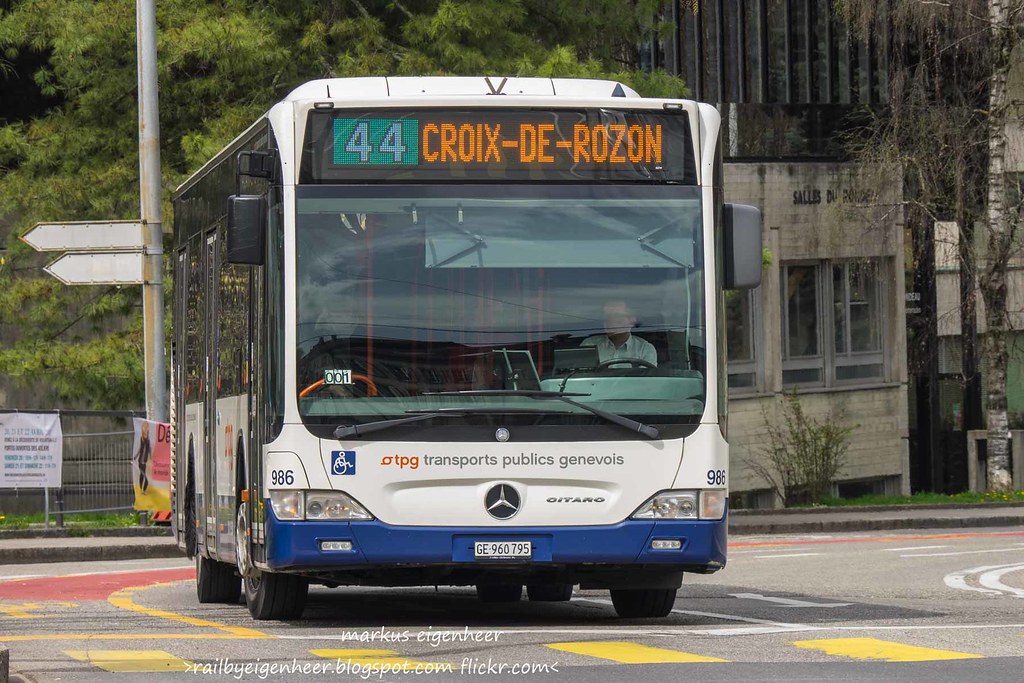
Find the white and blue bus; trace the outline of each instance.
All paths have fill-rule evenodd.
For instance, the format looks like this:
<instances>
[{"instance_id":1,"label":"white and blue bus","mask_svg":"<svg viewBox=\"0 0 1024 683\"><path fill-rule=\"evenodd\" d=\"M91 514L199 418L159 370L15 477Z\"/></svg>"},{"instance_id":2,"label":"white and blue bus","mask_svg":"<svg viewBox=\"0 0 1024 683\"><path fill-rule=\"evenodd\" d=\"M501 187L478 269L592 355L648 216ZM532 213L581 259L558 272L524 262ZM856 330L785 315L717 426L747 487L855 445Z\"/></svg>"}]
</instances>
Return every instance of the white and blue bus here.
<instances>
[{"instance_id":1,"label":"white and blue bus","mask_svg":"<svg viewBox=\"0 0 1024 683\"><path fill-rule=\"evenodd\" d=\"M569 600L575 587L609 590L617 614L628 617L667 615L685 572L712 573L726 566L728 463L723 289L757 286L761 271L761 216L755 208L723 204L719 114L712 106L684 100L647 99L616 82L541 78L386 78L322 79L301 85L180 186L174 197L173 473L175 534L180 548L196 559L199 602L235 602L242 590L254 619L300 617L310 585L473 585L483 601L540 600Z\"/></svg>"}]
</instances>

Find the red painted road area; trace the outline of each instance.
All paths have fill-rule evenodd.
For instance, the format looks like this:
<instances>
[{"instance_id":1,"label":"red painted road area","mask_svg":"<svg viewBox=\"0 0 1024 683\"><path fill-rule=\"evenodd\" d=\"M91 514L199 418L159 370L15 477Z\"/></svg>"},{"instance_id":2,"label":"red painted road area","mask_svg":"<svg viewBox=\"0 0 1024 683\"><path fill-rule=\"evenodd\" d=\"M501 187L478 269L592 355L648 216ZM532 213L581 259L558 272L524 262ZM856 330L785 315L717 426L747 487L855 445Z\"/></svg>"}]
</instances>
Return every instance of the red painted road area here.
<instances>
[{"instance_id":1,"label":"red painted road area","mask_svg":"<svg viewBox=\"0 0 1024 683\"><path fill-rule=\"evenodd\" d=\"M183 568L181 569L141 571L136 572L74 576L43 577L13 581L0 581L0 600L43 600L72 601L105 600L113 593L126 588L152 585L158 583L195 579L195 568Z\"/></svg>"}]
</instances>

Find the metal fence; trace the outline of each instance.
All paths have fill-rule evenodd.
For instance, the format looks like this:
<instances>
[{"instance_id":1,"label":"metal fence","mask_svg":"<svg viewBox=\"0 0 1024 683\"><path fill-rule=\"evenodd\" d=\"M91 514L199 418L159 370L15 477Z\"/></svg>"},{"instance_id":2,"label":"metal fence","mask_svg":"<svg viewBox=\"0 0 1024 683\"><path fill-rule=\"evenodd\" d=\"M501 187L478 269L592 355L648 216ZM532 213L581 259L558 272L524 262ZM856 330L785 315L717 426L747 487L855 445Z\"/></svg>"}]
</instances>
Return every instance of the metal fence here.
<instances>
[{"instance_id":1,"label":"metal fence","mask_svg":"<svg viewBox=\"0 0 1024 683\"><path fill-rule=\"evenodd\" d=\"M134 502L131 462L133 438L132 418L143 414L127 411L60 411L63 449L62 486L58 489L0 489L0 515L18 515L47 512L52 516L81 512L102 512L131 510Z\"/></svg>"}]
</instances>

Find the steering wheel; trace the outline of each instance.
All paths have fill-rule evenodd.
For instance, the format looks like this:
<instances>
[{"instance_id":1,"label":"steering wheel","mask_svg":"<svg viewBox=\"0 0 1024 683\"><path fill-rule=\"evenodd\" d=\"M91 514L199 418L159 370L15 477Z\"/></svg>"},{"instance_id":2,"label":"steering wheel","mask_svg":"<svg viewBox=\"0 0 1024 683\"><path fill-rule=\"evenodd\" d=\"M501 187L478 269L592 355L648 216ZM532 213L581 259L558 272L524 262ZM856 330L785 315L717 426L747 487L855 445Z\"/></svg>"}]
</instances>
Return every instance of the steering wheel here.
<instances>
[{"instance_id":1,"label":"steering wheel","mask_svg":"<svg viewBox=\"0 0 1024 683\"><path fill-rule=\"evenodd\" d=\"M376 385L368 376L360 374L352 373L352 379L364 382L367 386L367 395L372 397L378 395L378 389ZM299 393L299 397L303 398L320 388L326 386L336 386L334 385L325 385L324 380L320 379L305 388Z\"/></svg>"},{"instance_id":2,"label":"steering wheel","mask_svg":"<svg viewBox=\"0 0 1024 683\"><path fill-rule=\"evenodd\" d=\"M614 358L599 363L596 369L603 369L613 365L629 363L633 367L656 368L656 364L650 362L639 358Z\"/></svg>"}]
</instances>

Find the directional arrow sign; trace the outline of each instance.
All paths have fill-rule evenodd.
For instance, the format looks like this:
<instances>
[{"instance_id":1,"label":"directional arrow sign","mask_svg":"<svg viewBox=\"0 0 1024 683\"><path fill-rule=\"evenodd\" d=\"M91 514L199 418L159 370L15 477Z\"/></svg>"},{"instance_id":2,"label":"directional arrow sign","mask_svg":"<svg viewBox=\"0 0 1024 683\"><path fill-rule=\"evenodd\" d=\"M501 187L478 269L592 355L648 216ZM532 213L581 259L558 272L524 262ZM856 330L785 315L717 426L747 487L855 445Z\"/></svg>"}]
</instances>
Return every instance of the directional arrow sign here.
<instances>
[{"instance_id":1,"label":"directional arrow sign","mask_svg":"<svg viewBox=\"0 0 1024 683\"><path fill-rule=\"evenodd\" d=\"M143 225L137 221L87 221L83 222L45 223L36 224L31 230L20 238L38 251L141 251L144 245Z\"/></svg>"},{"instance_id":2,"label":"directional arrow sign","mask_svg":"<svg viewBox=\"0 0 1024 683\"><path fill-rule=\"evenodd\" d=\"M45 268L46 271L67 285L130 284L143 284L143 254L134 252L123 252L119 253L69 253L62 256Z\"/></svg>"}]
</instances>

